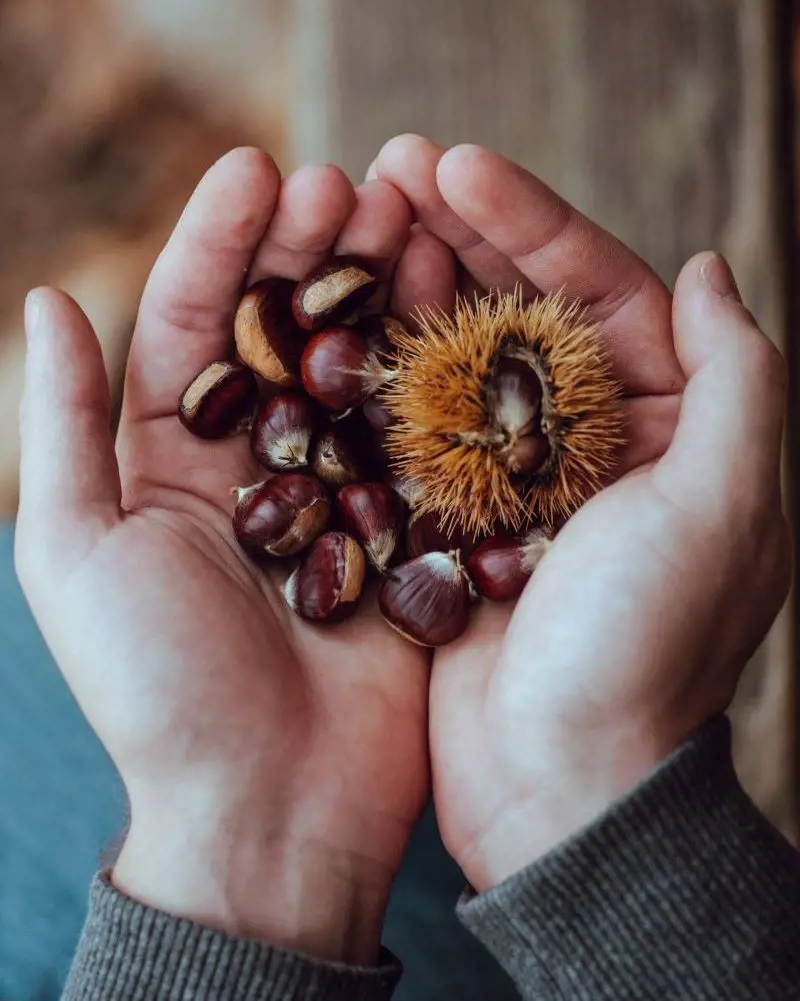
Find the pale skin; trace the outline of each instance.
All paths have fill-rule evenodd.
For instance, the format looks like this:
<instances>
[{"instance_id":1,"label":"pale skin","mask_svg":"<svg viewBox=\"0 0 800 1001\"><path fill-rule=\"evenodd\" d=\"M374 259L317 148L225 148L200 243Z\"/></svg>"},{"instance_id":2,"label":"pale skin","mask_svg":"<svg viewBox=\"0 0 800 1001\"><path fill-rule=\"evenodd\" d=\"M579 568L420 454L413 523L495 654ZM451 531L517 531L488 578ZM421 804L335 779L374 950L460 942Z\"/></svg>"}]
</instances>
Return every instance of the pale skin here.
<instances>
[{"instance_id":1,"label":"pale skin","mask_svg":"<svg viewBox=\"0 0 800 1001\"><path fill-rule=\"evenodd\" d=\"M131 802L131 825L112 880L129 895L175 914L331 959L374 964L388 893L411 830L432 789L445 843L477 890L494 885L591 820L731 699L740 670L781 606L789 580L787 528L780 509L779 460L785 389L784 362L729 289L726 265L709 253L686 264L673 298L643 262L521 169L476 146L446 151L410 135L387 143L357 190L334 168L304 168L283 183L271 159L254 150L235 150L208 172L153 272L141 303L116 444L108 429L108 394L97 340L76 304L53 290L36 290L27 304L29 351L22 419L22 494L17 536L17 569L37 620L70 686L124 778ZM192 440L175 416L178 395L198 370L231 351L231 319L244 282L271 273L297 278L333 250L367 255L393 277L392 308L403 315L419 302L451 306L457 286L561 290L586 302L612 355L627 400L629 440L617 483L593 499L562 531L516 607L480 605L465 636L431 658L386 628L369 601L352 621L328 630L309 627L285 611L276 584L241 557L230 532L231 486L260 479L244 437L220 444Z\"/></svg>"}]
</instances>

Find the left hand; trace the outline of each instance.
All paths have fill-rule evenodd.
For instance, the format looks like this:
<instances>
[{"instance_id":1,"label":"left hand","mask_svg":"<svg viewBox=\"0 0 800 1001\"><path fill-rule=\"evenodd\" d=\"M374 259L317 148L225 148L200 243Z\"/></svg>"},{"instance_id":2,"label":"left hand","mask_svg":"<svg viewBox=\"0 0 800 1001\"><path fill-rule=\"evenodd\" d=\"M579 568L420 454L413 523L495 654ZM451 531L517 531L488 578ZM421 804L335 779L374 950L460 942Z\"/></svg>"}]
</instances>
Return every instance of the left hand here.
<instances>
[{"instance_id":1,"label":"left hand","mask_svg":"<svg viewBox=\"0 0 800 1001\"><path fill-rule=\"evenodd\" d=\"M478 146L444 150L418 136L395 139L382 150L370 173L397 186L412 203L419 221L456 253L461 267L460 282L471 290L559 291L583 304L608 352L623 393L627 439L613 483L588 502L562 529L515 607L479 603L467 633L435 654L431 690L431 749L436 809L446 844L476 889L488 888L533 860L591 820L633 786L709 717L726 709L747 658L761 640L785 598L790 574L790 536L780 508L780 454L786 378L785 363L741 303L726 264L713 254L699 255L684 267L673 298L647 264L521 168ZM456 286L430 271L444 309L450 309Z\"/></svg>"}]
</instances>

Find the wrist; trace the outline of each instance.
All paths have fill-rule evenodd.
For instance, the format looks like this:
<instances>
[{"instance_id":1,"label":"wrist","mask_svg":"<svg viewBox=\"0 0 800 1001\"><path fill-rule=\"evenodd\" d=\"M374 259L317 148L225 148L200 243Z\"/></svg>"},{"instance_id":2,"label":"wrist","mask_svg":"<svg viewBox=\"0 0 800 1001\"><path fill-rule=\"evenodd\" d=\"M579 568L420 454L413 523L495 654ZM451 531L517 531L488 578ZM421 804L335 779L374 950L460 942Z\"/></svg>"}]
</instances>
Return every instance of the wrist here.
<instances>
[{"instance_id":1,"label":"wrist","mask_svg":"<svg viewBox=\"0 0 800 1001\"><path fill-rule=\"evenodd\" d=\"M487 823L473 835L458 861L471 885L479 892L485 891L535 862L561 843L587 826L646 778L652 771L681 741L653 728L638 732L627 726L601 735L584 731L580 738L566 737L562 741L551 737L546 751L527 764L525 780L501 793Z\"/></svg>"},{"instance_id":2,"label":"wrist","mask_svg":"<svg viewBox=\"0 0 800 1001\"><path fill-rule=\"evenodd\" d=\"M252 938L322 959L356 965L374 965L378 959L382 926L393 875L373 860L293 831L282 823L276 823L269 810L212 812L205 809L133 804L131 823L111 878L117 889L143 904L236 936Z\"/></svg>"}]
</instances>

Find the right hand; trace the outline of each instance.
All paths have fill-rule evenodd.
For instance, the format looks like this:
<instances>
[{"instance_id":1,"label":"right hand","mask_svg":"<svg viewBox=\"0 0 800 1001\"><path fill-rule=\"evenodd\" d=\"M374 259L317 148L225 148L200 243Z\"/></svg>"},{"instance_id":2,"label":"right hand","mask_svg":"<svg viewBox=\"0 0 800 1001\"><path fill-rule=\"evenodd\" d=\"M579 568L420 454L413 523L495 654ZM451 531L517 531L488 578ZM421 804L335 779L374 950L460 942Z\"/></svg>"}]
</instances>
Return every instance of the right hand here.
<instances>
[{"instance_id":1,"label":"right hand","mask_svg":"<svg viewBox=\"0 0 800 1001\"><path fill-rule=\"evenodd\" d=\"M371 174L398 185L429 229L458 253L466 279L484 288L559 290L586 302L612 355L615 372L623 384L629 437L618 481L595 497L568 522L539 566L514 610L483 602L464 637L435 654L431 696L431 747L436 808L446 844L478 891L522 868L585 824L632 787L703 722L729 705L742 668L767 631L786 596L790 578L790 534L781 510L780 462L787 376L784 361L740 302L727 265L713 254L700 255L685 265L672 298L653 272L628 249L584 218L533 177L497 155L472 146L445 151L417 137L403 137L383 148Z\"/></svg>"},{"instance_id":2,"label":"right hand","mask_svg":"<svg viewBox=\"0 0 800 1001\"><path fill-rule=\"evenodd\" d=\"M356 191L335 167L304 168L284 182L268 156L245 148L225 156L202 180L151 275L143 298L128 365L120 434L112 440L106 378L97 338L77 305L56 290L39 290L29 297L26 387L22 415L22 493L15 547L20 579L46 640L85 714L120 771L131 801L131 824L112 878L129 896L171 913L330 959L369 963L377 958L384 907L410 832L427 799L429 779L426 733L429 657L392 632L366 603L354 619L330 630L311 627L288 611L278 589L280 572L265 575L248 562L232 537L230 487L263 479L244 435L212 444L192 437L176 419L179 395L199 370L233 352L232 321L245 278L275 274L298 279L334 250L367 256L389 277L396 264L408 272L409 206L386 182L370 181Z\"/></svg>"}]
</instances>

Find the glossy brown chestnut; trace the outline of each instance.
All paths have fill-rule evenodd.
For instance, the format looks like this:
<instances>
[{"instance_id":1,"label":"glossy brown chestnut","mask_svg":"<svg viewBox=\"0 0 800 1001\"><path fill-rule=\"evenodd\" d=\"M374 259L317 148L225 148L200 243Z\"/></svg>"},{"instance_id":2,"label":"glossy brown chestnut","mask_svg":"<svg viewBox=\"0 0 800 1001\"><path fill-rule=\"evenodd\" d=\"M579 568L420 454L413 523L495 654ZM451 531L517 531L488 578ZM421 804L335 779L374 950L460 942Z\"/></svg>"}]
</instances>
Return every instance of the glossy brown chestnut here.
<instances>
[{"instance_id":1,"label":"glossy brown chestnut","mask_svg":"<svg viewBox=\"0 0 800 1001\"><path fill-rule=\"evenodd\" d=\"M386 332L386 325L382 316L372 315L361 319L355 324L355 328L365 341L368 351L380 357L389 358L393 356L395 349Z\"/></svg>"},{"instance_id":2,"label":"glossy brown chestnut","mask_svg":"<svg viewBox=\"0 0 800 1001\"><path fill-rule=\"evenodd\" d=\"M312 622L337 622L351 615L355 610L361 598L366 569L366 562L362 550L354 539L342 532L327 532L316 539L304 556L301 563L288 578L284 588L284 596L290 608L301 617Z\"/></svg>"},{"instance_id":3,"label":"glossy brown chestnut","mask_svg":"<svg viewBox=\"0 0 800 1001\"><path fill-rule=\"evenodd\" d=\"M315 441L312 448L312 469L316 476L331 488L338 489L348 484L369 479L370 471L360 446L355 443L349 433L349 426L334 424Z\"/></svg>"},{"instance_id":4,"label":"glossy brown chestnut","mask_svg":"<svg viewBox=\"0 0 800 1001\"><path fill-rule=\"evenodd\" d=\"M386 484L379 482L346 485L337 493L336 504L338 513L345 528L363 547L370 562L380 573L390 565L402 535L405 519L404 505L397 494Z\"/></svg>"},{"instance_id":5,"label":"glossy brown chestnut","mask_svg":"<svg viewBox=\"0 0 800 1001\"><path fill-rule=\"evenodd\" d=\"M383 436L386 430L393 422L393 416L384 403L380 400L378 396L371 396L364 401L362 411L366 420L378 435Z\"/></svg>"},{"instance_id":6,"label":"glossy brown chestnut","mask_svg":"<svg viewBox=\"0 0 800 1001\"><path fill-rule=\"evenodd\" d=\"M193 434L203 439L216 439L226 437L245 429L249 424L258 402L258 385L252 372L243 365L236 362L225 361L212 363L193 379L181 396L178 410L180 422Z\"/></svg>"},{"instance_id":7,"label":"glossy brown chestnut","mask_svg":"<svg viewBox=\"0 0 800 1001\"><path fill-rule=\"evenodd\" d=\"M234 322L235 339L238 354L247 366L267 381L282 386L293 386L299 382L300 358L309 335L294 322L291 306L294 284L291 280L279 278L268 278L254 284L244 295L238 307Z\"/></svg>"},{"instance_id":8,"label":"glossy brown chestnut","mask_svg":"<svg viewBox=\"0 0 800 1001\"><path fill-rule=\"evenodd\" d=\"M526 477L533 475L544 465L549 455L550 448L548 438L540 431L535 432L517 438L510 443L502 452L508 470L513 476Z\"/></svg>"},{"instance_id":9,"label":"glossy brown chestnut","mask_svg":"<svg viewBox=\"0 0 800 1001\"><path fill-rule=\"evenodd\" d=\"M378 598L380 611L389 624L408 639L420 645L435 647L451 642L464 632L469 622L471 598L468 579L456 554L434 552L423 555L388 571L379 590Z\"/></svg>"},{"instance_id":10,"label":"glossy brown chestnut","mask_svg":"<svg viewBox=\"0 0 800 1001\"><path fill-rule=\"evenodd\" d=\"M308 331L316 331L324 326L336 323L347 318L367 300L375 289L378 281L365 261L355 257L343 256L334 258L310 272L295 288L292 303L293 315L298 325Z\"/></svg>"},{"instance_id":11,"label":"glossy brown chestnut","mask_svg":"<svg viewBox=\"0 0 800 1001\"><path fill-rule=\"evenodd\" d=\"M256 459L268 469L278 472L307 466L312 437L319 422L319 415L315 406L307 396L298 392L281 393L266 401L256 417L251 432L251 449Z\"/></svg>"},{"instance_id":12,"label":"glossy brown chestnut","mask_svg":"<svg viewBox=\"0 0 800 1001\"><path fill-rule=\"evenodd\" d=\"M368 352L364 339L352 328L340 325L326 328L313 335L303 352L301 359L301 374L303 386L307 392L329 410L341 412L360 405L368 394L369 390L365 377Z\"/></svg>"},{"instance_id":13,"label":"glossy brown chestnut","mask_svg":"<svg viewBox=\"0 0 800 1001\"><path fill-rule=\"evenodd\" d=\"M458 551L462 557L468 556L475 547L476 541L472 535L460 530L445 533L440 526L439 519L431 512L412 514L407 526L405 548L407 558L411 559L432 552L445 552Z\"/></svg>"},{"instance_id":14,"label":"glossy brown chestnut","mask_svg":"<svg viewBox=\"0 0 800 1001\"><path fill-rule=\"evenodd\" d=\"M233 525L236 538L248 554L257 560L266 556L285 557L294 555L308 546L326 527L331 509L329 494L321 482L314 477L300 473L280 473L268 481L239 490L239 500L233 516Z\"/></svg>"},{"instance_id":15,"label":"glossy brown chestnut","mask_svg":"<svg viewBox=\"0 0 800 1001\"><path fill-rule=\"evenodd\" d=\"M520 596L532 572L525 564L523 545L520 539L501 536L491 536L478 546L467 561L467 571L478 593L491 600L500 602L514 600Z\"/></svg>"},{"instance_id":16,"label":"glossy brown chestnut","mask_svg":"<svg viewBox=\"0 0 800 1001\"><path fill-rule=\"evenodd\" d=\"M407 329L402 322L387 314L366 316L357 322L356 327L369 344L371 350L381 350L390 356L408 333Z\"/></svg>"},{"instance_id":17,"label":"glossy brown chestnut","mask_svg":"<svg viewBox=\"0 0 800 1001\"><path fill-rule=\"evenodd\" d=\"M511 357L501 357L493 369L486 387L487 404L492 421L511 437L526 435L539 428L538 418L543 394L541 381L529 364L523 360Z\"/></svg>"}]
</instances>

